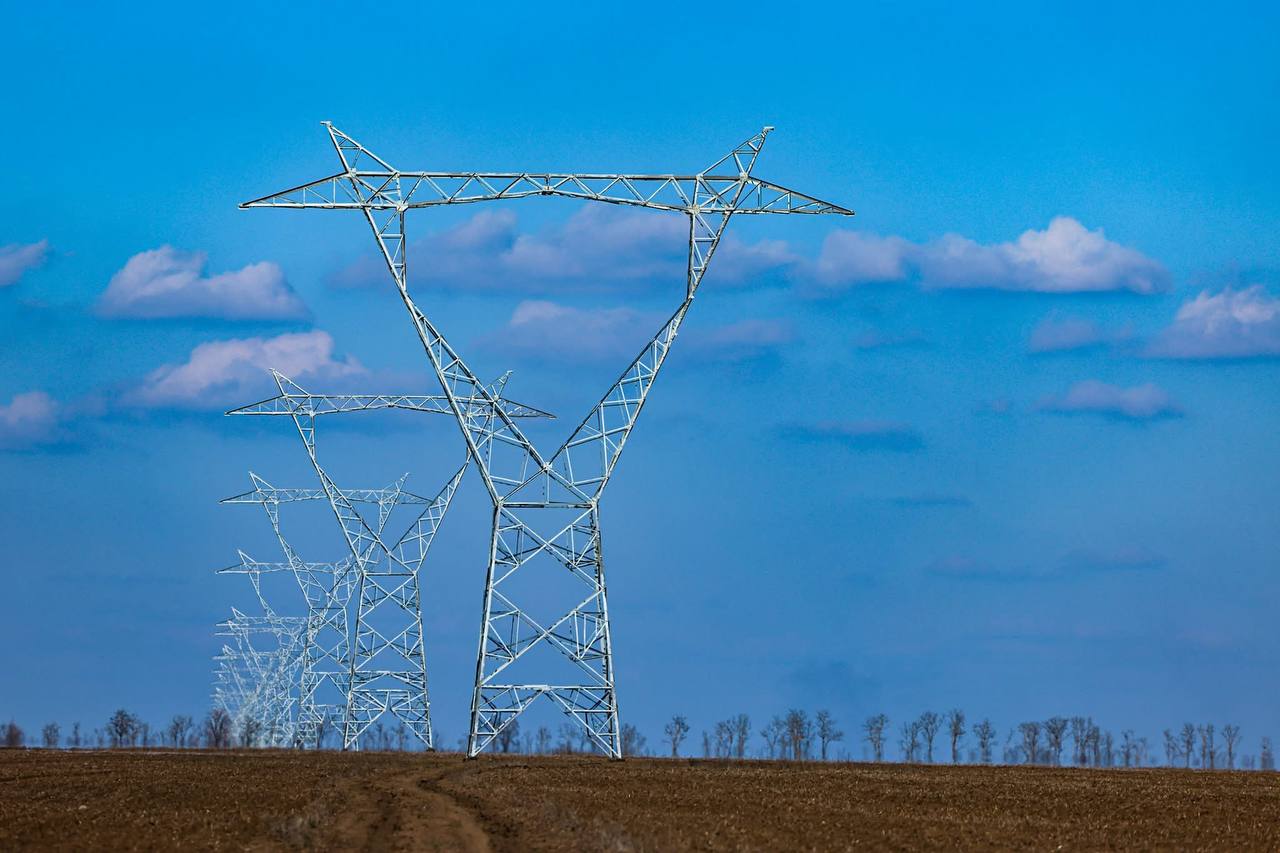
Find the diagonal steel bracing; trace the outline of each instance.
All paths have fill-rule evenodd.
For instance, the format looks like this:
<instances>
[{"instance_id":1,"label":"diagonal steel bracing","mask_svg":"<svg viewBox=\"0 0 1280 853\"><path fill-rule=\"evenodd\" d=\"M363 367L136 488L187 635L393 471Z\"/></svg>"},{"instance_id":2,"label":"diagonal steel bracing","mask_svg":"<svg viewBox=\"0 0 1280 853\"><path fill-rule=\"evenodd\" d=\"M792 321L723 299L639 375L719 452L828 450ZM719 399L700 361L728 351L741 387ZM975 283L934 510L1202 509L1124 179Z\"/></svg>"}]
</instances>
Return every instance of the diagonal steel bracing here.
<instances>
[{"instance_id":1,"label":"diagonal steel bracing","mask_svg":"<svg viewBox=\"0 0 1280 853\"><path fill-rule=\"evenodd\" d=\"M853 214L850 210L753 177L753 170L770 128L764 129L697 174L629 174L400 172L346 134L325 123L343 168L336 174L245 203L240 206L361 210L369 225L493 502L494 511L468 747L471 757L483 750L540 695L548 698L581 724L592 743L608 756L621 757L598 502L697 291L730 217L735 214ZM686 290L679 306L568 438L549 458L542 455L409 295L404 215L410 209L535 196L556 196L684 213L689 221ZM556 571L579 585L557 608L534 607L519 589L519 579L532 572ZM547 651L560 662L558 671L544 661Z\"/></svg>"}]
</instances>

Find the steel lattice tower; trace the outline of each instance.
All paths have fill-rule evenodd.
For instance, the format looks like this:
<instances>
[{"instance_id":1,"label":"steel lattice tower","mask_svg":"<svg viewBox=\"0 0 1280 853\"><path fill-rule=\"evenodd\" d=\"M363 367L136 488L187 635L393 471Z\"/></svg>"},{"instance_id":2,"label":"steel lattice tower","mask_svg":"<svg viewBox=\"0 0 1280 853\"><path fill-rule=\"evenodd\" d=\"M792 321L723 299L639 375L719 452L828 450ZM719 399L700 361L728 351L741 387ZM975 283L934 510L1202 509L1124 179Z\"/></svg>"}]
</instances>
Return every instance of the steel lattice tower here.
<instances>
[{"instance_id":1,"label":"steel lattice tower","mask_svg":"<svg viewBox=\"0 0 1280 853\"><path fill-rule=\"evenodd\" d=\"M242 204L242 208L276 207L360 210L368 222L493 503L493 518L467 754L474 757L541 695L579 722L594 745L610 757L622 757L600 532L599 500L732 214L852 214L852 211L753 177L752 172L769 131L767 127L698 174L630 174L401 172L328 123L324 123L343 167L339 173ZM548 458L539 453L409 294L404 214L410 209L536 196L555 196L684 213L689 222L686 288L683 301L564 443ZM578 582L578 591L551 608L519 582L540 564Z\"/></svg>"},{"instance_id":2,"label":"steel lattice tower","mask_svg":"<svg viewBox=\"0 0 1280 853\"><path fill-rule=\"evenodd\" d=\"M273 371L280 395L227 413L233 415L290 416L321 485L320 489L276 489L251 472L254 489L223 502L262 504L287 562L261 563L240 552L240 563L222 572L248 574L265 610L259 579L263 571L292 571L308 606L299 688L297 745L314 745L326 719L341 720L344 749L357 749L361 735L384 713L396 715L427 748L432 748L419 574L433 540L469 463L465 462L434 498L424 498L403 490L404 477L383 490L339 489L318 461L315 418L326 415L392 408L442 414L450 412L445 397L426 395L324 395L308 393L280 373ZM340 563L310 563L301 559L284 535L280 519L280 504L312 500L326 500L340 524L350 554ZM403 535L388 545L382 536L394 508L410 503L424 507ZM510 417L550 417L546 413L501 398L505 375L488 388L490 400L475 402L475 407L501 405ZM376 523L357 510L356 504L376 505ZM317 697L329 685L339 701L324 703ZM348 610L353 595L357 604L353 619Z\"/></svg>"},{"instance_id":3,"label":"steel lattice tower","mask_svg":"<svg viewBox=\"0 0 1280 853\"><path fill-rule=\"evenodd\" d=\"M246 746L260 745L278 747L291 745L294 737L294 712L295 700L292 688L302 661L301 647L306 620L294 617L282 617L270 612L263 616L249 616L233 608L232 617L218 626L220 635L232 638L232 645L224 645L221 654L214 658L218 665L215 682L214 703L227 711L232 720L234 729ZM254 637L267 637L271 648L260 648L254 641Z\"/></svg>"}]
</instances>

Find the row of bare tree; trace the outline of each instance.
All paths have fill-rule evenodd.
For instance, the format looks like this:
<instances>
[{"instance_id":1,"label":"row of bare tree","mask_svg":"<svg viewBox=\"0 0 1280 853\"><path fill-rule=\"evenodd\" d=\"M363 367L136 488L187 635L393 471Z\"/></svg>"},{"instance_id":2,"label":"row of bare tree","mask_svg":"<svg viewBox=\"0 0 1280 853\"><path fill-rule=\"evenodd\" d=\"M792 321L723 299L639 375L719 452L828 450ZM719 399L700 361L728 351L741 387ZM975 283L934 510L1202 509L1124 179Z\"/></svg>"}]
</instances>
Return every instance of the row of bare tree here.
<instances>
[{"instance_id":1,"label":"row of bare tree","mask_svg":"<svg viewBox=\"0 0 1280 853\"><path fill-rule=\"evenodd\" d=\"M1087 716L1055 716L1043 721L1025 721L1009 730L998 760L1006 764L1064 765L1103 767L1151 767L1158 763L1147 739L1129 729L1122 732L1119 741ZM907 763L935 763L935 747L943 748L952 763L995 763L999 744L997 728L987 718L970 727L964 711L955 708L943 715L930 710L900 725L898 744L900 760ZM1177 734L1164 730L1166 766L1236 769L1276 770L1271 738L1262 737L1260 756L1240 756L1241 733L1238 725L1223 726L1219 745L1213 723L1197 726L1187 722ZM830 712L822 710L811 718L804 710L791 709L785 715L775 716L759 731L763 743L758 757L796 761L848 756L831 756L831 747L845 738ZM740 714L716 723L711 731L702 731L703 756L711 758L747 758L751 724L748 715ZM862 726L867 758L883 763L890 719L883 713L867 717ZM684 715L674 715L663 729L670 756L677 757L691 730Z\"/></svg>"},{"instance_id":2,"label":"row of bare tree","mask_svg":"<svg viewBox=\"0 0 1280 853\"><path fill-rule=\"evenodd\" d=\"M63 738L62 727L56 722L47 723L41 730L39 744L46 748L66 747L70 749L93 748L196 748L202 746L213 748L228 748L234 745L231 718L223 709L213 709L197 729L192 717L185 715L175 715L165 727L154 727L122 708L113 713L102 727L86 731L76 721ZM11 721L0 730L4 746L11 748L23 747L28 742L25 733L15 722Z\"/></svg>"},{"instance_id":3,"label":"row of bare tree","mask_svg":"<svg viewBox=\"0 0 1280 853\"><path fill-rule=\"evenodd\" d=\"M1122 731L1119 741L1087 716L1055 716L1043 721L1026 721L1008 730L999 761L1008 764L1070 765L1100 767L1142 767L1159 763L1147 739L1130 730ZM154 727L122 708L111 715L103 727L85 733L77 721L64 738L58 722L45 724L38 742L46 748L224 748L258 746L261 735L250 722L235 732L231 717L222 709L213 709L198 726L191 716L175 715L166 726ZM752 719L746 714L733 715L702 732L702 756L707 758L738 759L757 757L792 761L846 759L848 754L832 755L833 747L846 737L829 711L821 710L811 717L804 709L793 709L773 717L759 730L760 750L751 750ZM900 725L898 743L900 761L934 763L939 733L950 762L991 764L996 760L997 730L987 718L969 728L965 713L957 708L943 715L930 710ZM1260 755L1240 755L1242 736L1239 726L1185 723L1179 730L1163 730L1165 766L1210 769L1276 769L1271 738L1262 737ZM514 722L500 733L494 746L499 753L591 753L596 749L582 726L565 722L555 734L545 725L530 733ZM867 717L862 726L867 758L883 762L890 719L883 713ZM404 750L412 746L406 728L390 729L379 723L364 736L361 746L367 750ZM669 756L678 757L692 729L685 715L675 715L663 728ZM624 756L649 755L646 737L628 723L620 731ZM13 721L0 728L0 743L9 748L23 747L27 740L23 730Z\"/></svg>"}]
</instances>

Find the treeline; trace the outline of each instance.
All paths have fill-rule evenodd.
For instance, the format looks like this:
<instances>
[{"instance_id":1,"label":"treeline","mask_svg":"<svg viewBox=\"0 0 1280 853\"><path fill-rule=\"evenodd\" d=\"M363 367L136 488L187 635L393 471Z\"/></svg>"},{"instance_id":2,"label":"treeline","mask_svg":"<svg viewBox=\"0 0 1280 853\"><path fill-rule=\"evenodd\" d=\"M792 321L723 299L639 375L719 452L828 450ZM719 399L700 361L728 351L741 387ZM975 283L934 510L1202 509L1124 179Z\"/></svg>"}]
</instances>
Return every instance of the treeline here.
<instances>
[{"instance_id":1,"label":"treeline","mask_svg":"<svg viewBox=\"0 0 1280 853\"><path fill-rule=\"evenodd\" d=\"M1148 739L1127 728L1117 737L1085 716L1059 717L1021 722L1001 734L988 718L971 725L964 711L955 709L943 714L928 710L913 719L902 721L894 732L889 717L882 713L867 717L860 726L860 758L878 762L890 761L889 749L896 745L896 760L906 763L1033 764L1053 766L1105 767L1138 767L1161 766L1162 762ZM845 747L845 734L829 711L820 710L812 717L803 709L793 709L773 717L759 731L753 752L750 718L743 713L719 722L702 733L702 756L708 758L759 758L797 761L816 760L856 760ZM1271 737L1260 737L1258 754L1242 753L1243 737L1239 726L1185 723L1179 730L1163 730L1163 766L1210 769L1277 769ZM683 715L674 715L664 728L665 741L671 757L678 757L690 734L690 725Z\"/></svg>"},{"instance_id":2,"label":"treeline","mask_svg":"<svg viewBox=\"0 0 1280 853\"><path fill-rule=\"evenodd\" d=\"M12 720L0 730L4 747L41 746L45 748L91 749L150 748L229 748L236 745L231 717L222 709L212 710L198 726L190 715L176 715L164 726L153 726L122 708L111 715L103 726L84 730L79 722L75 722L65 732L57 721L44 724L37 739L29 739L23 729Z\"/></svg>"},{"instance_id":3,"label":"treeline","mask_svg":"<svg viewBox=\"0 0 1280 853\"><path fill-rule=\"evenodd\" d=\"M1162 764L1149 739L1128 728L1117 737L1086 716L1060 717L1021 722L1001 734L988 718L971 725L962 709L941 714L929 710L892 728L890 718L882 713L865 718L856 736L848 739L831 712L822 709L812 716L801 708L771 717L757 732L748 714L736 714L701 731L700 750L688 743L693 729L684 715L674 715L663 727L662 749L651 752L647 739L634 725L624 724L620 733L624 756L700 756L711 759L767 759L793 761L863 760L912 763L1027 764L1090 767L1148 767ZM102 726L85 731L77 721L65 733L57 722L45 724L34 741L13 721L0 728L0 741L5 747L42 746L46 748L248 748L262 745L262 734L255 721L245 720L237 730L230 715L221 708L210 711L198 724L191 716L176 715L164 726L152 726L124 709L117 710ZM1244 738L1238 725L1188 724L1162 731L1163 767L1276 770L1271 738L1262 736L1258 754L1242 752ZM491 747L492 752L534 754L584 754L598 751L584 729L576 723L564 722L555 733L547 726L523 730L515 720L500 733ZM361 750L402 752L415 746L405 726L387 727L380 721L361 737ZM338 747L333 725L321 725L320 747ZM856 756L848 749L856 742L860 748ZM437 746L444 745L437 731Z\"/></svg>"}]
</instances>

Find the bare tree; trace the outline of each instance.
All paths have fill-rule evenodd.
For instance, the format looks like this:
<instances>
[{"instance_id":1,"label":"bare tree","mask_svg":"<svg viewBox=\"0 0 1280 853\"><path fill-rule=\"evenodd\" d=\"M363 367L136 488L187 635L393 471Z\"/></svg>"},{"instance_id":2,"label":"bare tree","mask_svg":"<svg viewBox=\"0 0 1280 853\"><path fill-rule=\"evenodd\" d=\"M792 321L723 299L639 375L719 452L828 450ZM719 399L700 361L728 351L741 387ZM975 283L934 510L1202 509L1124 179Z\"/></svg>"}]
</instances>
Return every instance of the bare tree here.
<instances>
[{"instance_id":1,"label":"bare tree","mask_svg":"<svg viewBox=\"0 0 1280 853\"><path fill-rule=\"evenodd\" d=\"M689 726L686 719L683 715L675 715L664 728L664 733L671 748L671 758L679 757L679 748L689 732Z\"/></svg>"},{"instance_id":2,"label":"bare tree","mask_svg":"<svg viewBox=\"0 0 1280 853\"><path fill-rule=\"evenodd\" d=\"M706 730L702 730L703 756L705 758L710 758L712 753L711 740Z\"/></svg>"},{"instance_id":3,"label":"bare tree","mask_svg":"<svg viewBox=\"0 0 1280 853\"><path fill-rule=\"evenodd\" d=\"M1088 764L1087 743L1087 738L1090 721L1080 715L1071 718L1069 729L1073 747L1073 762L1080 767Z\"/></svg>"},{"instance_id":4,"label":"bare tree","mask_svg":"<svg viewBox=\"0 0 1280 853\"><path fill-rule=\"evenodd\" d=\"M816 731L820 746L820 752L821 760L826 761L828 757L828 748L831 743L842 741L845 734L836 727L836 722L828 710L819 710L816 716Z\"/></svg>"},{"instance_id":5,"label":"bare tree","mask_svg":"<svg viewBox=\"0 0 1280 853\"><path fill-rule=\"evenodd\" d=\"M581 725L566 722L560 726L560 740L556 751L564 754L584 753L593 751L594 747L585 730Z\"/></svg>"},{"instance_id":6,"label":"bare tree","mask_svg":"<svg viewBox=\"0 0 1280 853\"><path fill-rule=\"evenodd\" d=\"M786 726L782 724L782 717L774 716L767 726L760 730L760 738L764 738L764 744L769 753L769 758L778 758L778 749L782 744L783 733L785 733Z\"/></svg>"},{"instance_id":7,"label":"bare tree","mask_svg":"<svg viewBox=\"0 0 1280 853\"><path fill-rule=\"evenodd\" d=\"M136 736L138 723L135 717L124 709L118 709L108 720L106 728L111 747L118 748L132 746Z\"/></svg>"},{"instance_id":8,"label":"bare tree","mask_svg":"<svg viewBox=\"0 0 1280 853\"><path fill-rule=\"evenodd\" d=\"M732 720L724 720L716 723L714 731L714 753L716 758L731 758L733 753L734 735Z\"/></svg>"},{"instance_id":9,"label":"bare tree","mask_svg":"<svg viewBox=\"0 0 1280 853\"><path fill-rule=\"evenodd\" d=\"M792 760L801 761L809 758L813 734L813 726L806 712L801 709L789 709L785 719L785 742Z\"/></svg>"},{"instance_id":10,"label":"bare tree","mask_svg":"<svg viewBox=\"0 0 1280 853\"><path fill-rule=\"evenodd\" d=\"M980 759L983 764L990 764L992 760L992 747L996 737L996 730L988 719L983 719L974 729L974 734L978 738Z\"/></svg>"},{"instance_id":11,"label":"bare tree","mask_svg":"<svg viewBox=\"0 0 1280 853\"><path fill-rule=\"evenodd\" d=\"M1039 723L1034 721L1020 723L1018 729L1022 738L1021 746L1024 754L1024 761L1028 764L1037 764L1038 744L1041 732L1041 727Z\"/></svg>"},{"instance_id":12,"label":"bare tree","mask_svg":"<svg viewBox=\"0 0 1280 853\"><path fill-rule=\"evenodd\" d=\"M1137 745L1135 739L1135 734L1133 730L1127 729L1122 732L1122 743L1121 750L1123 766L1127 768L1134 766L1134 760L1136 756Z\"/></svg>"},{"instance_id":13,"label":"bare tree","mask_svg":"<svg viewBox=\"0 0 1280 853\"><path fill-rule=\"evenodd\" d=\"M1240 731L1238 726L1231 724L1222 726L1222 734L1224 742L1226 765L1227 769L1234 769L1235 763L1235 751L1240 738Z\"/></svg>"},{"instance_id":14,"label":"bare tree","mask_svg":"<svg viewBox=\"0 0 1280 853\"><path fill-rule=\"evenodd\" d=\"M750 717L746 714L740 713L731 719L735 742L735 758L744 759L751 730Z\"/></svg>"},{"instance_id":15,"label":"bare tree","mask_svg":"<svg viewBox=\"0 0 1280 853\"><path fill-rule=\"evenodd\" d=\"M1059 716L1055 716L1045 721L1044 726L1045 738L1053 765L1061 765L1061 756L1065 734L1069 724L1069 719Z\"/></svg>"},{"instance_id":16,"label":"bare tree","mask_svg":"<svg viewBox=\"0 0 1280 853\"><path fill-rule=\"evenodd\" d=\"M139 721L137 727L137 742L143 748L150 748L152 745L151 728L149 723Z\"/></svg>"},{"instance_id":17,"label":"bare tree","mask_svg":"<svg viewBox=\"0 0 1280 853\"><path fill-rule=\"evenodd\" d=\"M867 718L863 725L865 733L865 738L871 746L873 759L877 762L883 762L884 732L888 722L888 718L885 714L881 713Z\"/></svg>"},{"instance_id":18,"label":"bare tree","mask_svg":"<svg viewBox=\"0 0 1280 853\"><path fill-rule=\"evenodd\" d=\"M1108 731L1102 735L1102 747L1101 766L1110 767L1114 766L1114 741L1112 733Z\"/></svg>"},{"instance_id":19,"label":"bare tree","mask_svg":"<svg viewBox=\"0 0 1280 853\"><path fill-rule=\"evenodd\" d=\"M396 749L400 752L404 752L408 746L409 742L409 731L403 722L400 722L395 733Z\"/></svg>"},{"instance_id":20,"label":"bare tree","mask_svg":"<svg viewBox=\"0 0 1280 853\"><path fill-rule=\"evenodd\" d=\"M247 748L256 746L262 733L262 726L259 720L247 715L242 721L239 735L240 747Z\"/></svg>"},{"instance_id":21,"label":"bare tree","mask_svg":"<svg viewBox=\"0 0 1280 853\"><path fill-rule=\"evenodd\" d=\"M1184 767L1190 768L1195 754L1196 734L1196 727L1190 722L1184 724L1179 735L1180 746L1181 754L1184 760Z\"/></svg>"},{"instance_id":22,"label":"bare tree","mask_svg":"<svg viewBox=\"0 0 1280 853\"><path fill-rule=\"evenodd\" d=\"M174 716L169 723L167 730L167 734L171 745L176 748L183 748L186 744L187 737L193 726L193 722L190 716L178 714Z\"/></svg>"},{"instance_id":23,"label":"bare tree","mask_svg":"<svg viewBox=\"0 0 1280 853\"><path fill-rule=\"evenodd\" d=\"M966 733L965 724L965 713L959 709L952 709L947 716L947 723L950 740L952 763L957 764L960 759L960 742Z\"/></svg>"},{"instance_id":24,"label":"bare tree","mask_svg":"<svg viewBox=\"0 0 1280 853\"><path fill-rule=\"evenodd\" d=\"M1261 748L1259 764L1261 770L1266 771L1272 771L1276 770L1271 738L1264 736L1261 740Z\"/></svg>"},{"instance_id":25,"label":"bare tree","mask_svg":"<svg viewBox=\"0 0 1280 853\"><path fill-rule=\"evenodd\" d=\"M1201 761L1201 767L1205 769L1215 769L1217 754L1214 738L1215 732L1214 727L1212 723L1203 725L1199 728Z\"/></svg>"},{"instance_id":26,"label":"bare tree","mask_svg":"<svg viewBox=\"0 0 1280 853\"><path fill-rule=\"evenodd\" d=\"M941 725L941 717L933 711L925 711L919 719L919 725L926 747L926 759L927 763L933 763L933 750L934 740Z\"/></svg>"},{"instance_id":27,"label":"bare tree","mask_svg":"<svg viewBox=\"0 0 1280 853\"><path fill-rule=\"evenodd\" d=\"M1101 729L1090 720L1086 737L1086 748L1089 758L1089 762L1092 766L1097 767L1102 766L1102 744Z\"/></svg>"},{"instance_id":28,"label":"bare tree","mask_svg":"<svg viewBox=\"0 0 1280 853\"><path fill-rule=\"evenodd\" d=\"M224 708L215 708L208 713L203 725L203 734L206 745L212 749L225 749L231 746L233 734L233 722L229 713Z\"/></svg>"},{"instance_id":29,"label":"bare tree","mask_svg":"<svg viewBox=\"0 0 1280 853\"><path fill-rule=\"evenodd\" d=\"M9 723L3 728L3 740L5 748L20 748L24 745L25 739L25 735L22 729L11 719Z\"/></svg>"},{"instance_id":30,"label":"bare tree","mask_svg":"<svg viewBox=\"0 0 1280 853\"><path fill-rule=\"evenodd\" d=\"M917 760L917 753L919 748L920 724L918 720L904 722L901 728L899 746L904 762L913 763Z\"/></svg>"},{"instance_id":31,"label":"bare tree","mask_svg":"<svg viewBox=\"0 0 1280 853\"><path fill-rule=\"evenodd\" d=\"M544 725L539 727L536 737L536 751L540 754L546 754L550 751L552 738L551 732L547 726Z\"/></svg>"},{"instance_id":32,"label":"bare tree","mask_svg":"<svg viewBox=\"0 0 1280 853\"><path fill-rule=\"evenodd\" d=\"M57 722L50 722L43 727L42 734L44 748L51 749L57 748L60 736L60 728Z\"/></svg>"},{"instance_id":33,"label":"bare tree","mask_svg":"<svg viewBox=\"0 0 1280 853\"><path fill-rule=\"evenodd\" d=\"M644 753L646 739L633 724L627 723L622 726L621 733L621 748L624 756L638 756Z\"/></svg>"},{"instance_id":34,"label":"bare tree","mask_svg":"<svg viewBox=\"0 0 1280 853\"><path fill-rule=\"evenodd\" d=\"M74 722L71 734L67 737L67 746L74 749L80 748L82 743L80 723Z\"/></svg>"},{"instance_id":35,"label":"bare tree","mask_svg":"<svg viewBox=\"0 0 1280 853\"><path fill-rule=\"evenodd\" d=\"M496 741L499 753L511 753L514 747L518 749L519 725L517 720L512 720L500 731L496 737Z\"/></svg>"},{"instance_id":36,"label":"bare tree","mask_svg":"<svg viewBox=\"0 0 1280 853\"><path fill-rule=\"evenodd\" d=\"M1169 729L1163 730L1164 747L1167 766L1171 767L1175 767L1181 755L1181 751L1177 736Z\"/></svg>"}]
</instances>

